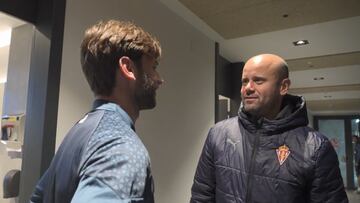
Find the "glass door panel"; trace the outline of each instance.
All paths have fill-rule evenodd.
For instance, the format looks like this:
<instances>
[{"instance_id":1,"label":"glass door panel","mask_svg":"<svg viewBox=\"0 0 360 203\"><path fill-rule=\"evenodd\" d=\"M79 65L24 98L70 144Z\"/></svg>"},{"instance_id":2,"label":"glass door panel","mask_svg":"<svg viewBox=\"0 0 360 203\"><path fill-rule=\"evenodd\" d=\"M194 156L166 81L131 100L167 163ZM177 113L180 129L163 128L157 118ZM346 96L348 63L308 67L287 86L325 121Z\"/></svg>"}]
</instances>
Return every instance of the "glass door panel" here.
<instances>
[{"instance_id":1,"label":"glass door panel","mask_svg":"<svg viewBox=\"0 0 360 203\"><path fill-rule=\"evenodd\" d=\"M354 169L354 179L355 187L359 187L360 179L359 181L356 175L356 161L360 159L360 132L359 134L360 128L360 119L352 119L351 121L351 125L352 139L354 155L353 163ZM359 160L358 162L360 162Z\"/></svg>"},{"instance_id":2,"label":"glass door panel","mask_svg":"<svg viewBox=\"0 0 360 203\"><path fill-rule=\"evenodd\" d=\"M324 134L328 137L338 155L339 163L340 168L342 177L345 185L347 185L346 162L346 158L345 137L345 121L342 119L337 120L333 119L329 120L325 119L320 119L318 122L319 131Z\"/></svg>"}]
</instances>

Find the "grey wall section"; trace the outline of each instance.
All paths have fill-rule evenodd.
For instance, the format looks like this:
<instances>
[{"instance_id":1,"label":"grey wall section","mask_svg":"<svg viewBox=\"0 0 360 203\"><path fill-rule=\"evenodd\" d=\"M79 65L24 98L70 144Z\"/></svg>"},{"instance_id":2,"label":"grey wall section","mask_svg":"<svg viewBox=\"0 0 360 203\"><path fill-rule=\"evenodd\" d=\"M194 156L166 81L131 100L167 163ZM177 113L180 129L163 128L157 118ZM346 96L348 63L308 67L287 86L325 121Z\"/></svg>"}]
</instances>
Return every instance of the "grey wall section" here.
<instances>
[{"instance_id":1,"label":"grey wall section","mask_svg":"<svg viewBox=\"0 0 360 203\"><path fill-rule=\"evenodd\" d=\"M158 70L165 80L165 84L159 89L157 99L157 107L153 110L141 112L140 117L136 124L137 132L147 147L151 157L153 174L155 179L155 189L156 203L181 203L189 201L192 182L200 153L209 128L214 122L214 92L215 76L214 42L202 34L158 1L130 0L110 0L103 2L92 0L84 2L73 0L68 0L67 3L62 66L57 135L57 147L66 133L78 119L89 110L93 99L92 95L81 71L79 55L79 48L85 28L102 19L116 19L133 21L157 37L162 44L163 54Z\"/></svg>"},{"instance_id":2,"label":"grey wall section","mask_svg":"<svg viewBox=\"0 0 360 203\"><path fill-rule=\"evenodd\" d=\"M232 63L220 55L218 55L217 58L216 77L215 75L216 81L216 94L226 97L230 99L230 110L224 118L224 112L221 112L221 105L219 102L219 108L216 109L217 116L216 119L216 123L222 120L228 116L230 117L237 116L237 113L240 106L241 100L240 92L241 86L241 79L242 71L244 64L243 62ZM214 98L218 100L218 97Z\"/></svg>"},{"instance_id":3,"label":"grey wall section","mask_svg":"<svg viewBox=\"0 0 360 203\"><path fill-rule=\"evenodd\" d=\"M307 113L309 122L308 126L312 127L313 129L314 127L314 117L312 112L311 111L310 112L308 108Z\"/></svg>"},{"instance_id":4,"label":"grey wall section","mask_svg":"<svg viewBox=\"0 0 360 203\"><path fill-rule=\"evenodd\" d=\"M33 42L34 29L33 25L26 24L21 26L17 27L12 30L11 44L10 44L8 69L7 80L5 87L4 93L3 108L3 114L11 115L25 113L26 109L26 102L28 86L30 65L31 53Z\"/></svg>"},{"instance_id":5,"label":"grey wall section","mask_svg":"<svg viewBox=\"0 0 360 203\"><path fill-rule=\"evenodd\" d=\"M233 87L231 85L232 69L230 68L231 62L230 62L226 59L220 55L218 57L218 63L216 77L216 81L218 94L231 98L233 93L232 91Z\"/></svg>"}]
</instances>

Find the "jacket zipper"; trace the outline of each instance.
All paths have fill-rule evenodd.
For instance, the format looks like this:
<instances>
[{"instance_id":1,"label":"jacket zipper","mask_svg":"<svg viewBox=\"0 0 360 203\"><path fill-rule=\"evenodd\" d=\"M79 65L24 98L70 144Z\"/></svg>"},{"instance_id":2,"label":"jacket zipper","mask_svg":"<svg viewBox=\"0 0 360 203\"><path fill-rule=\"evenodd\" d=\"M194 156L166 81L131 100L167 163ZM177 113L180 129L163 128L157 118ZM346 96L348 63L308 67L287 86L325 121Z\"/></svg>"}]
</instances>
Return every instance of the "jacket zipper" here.
<instances>
[{"instance_id":1,"label":"jacket zipper","mask_svg":"<svg viewBox=\"0 0 360 203\"><path fill-rule=\"evenodd\" d=\"M248 176L246 188L246 194L245 203L250 203L252 201L251 196L252 188L253 178L254 162L258 148L260 135L256 132L256 138L255 136L254 146L252 152L250 166L249 176Z\"/></svg>"}]
</instances>

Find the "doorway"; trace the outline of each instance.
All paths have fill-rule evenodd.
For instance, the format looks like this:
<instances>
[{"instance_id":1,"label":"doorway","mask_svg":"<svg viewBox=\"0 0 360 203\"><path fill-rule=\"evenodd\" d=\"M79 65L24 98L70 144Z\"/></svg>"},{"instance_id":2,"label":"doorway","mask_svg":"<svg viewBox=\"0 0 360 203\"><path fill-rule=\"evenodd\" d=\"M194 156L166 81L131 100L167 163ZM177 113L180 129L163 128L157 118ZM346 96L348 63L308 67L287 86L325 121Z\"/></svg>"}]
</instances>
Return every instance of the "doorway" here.
<instances>
[{"instance_id":1,"label":"doorway","mask_svg":"<svg viewBox=\"0 0 360 203\"><path fill-rule=\"evenodd\" d=\"M360 115L353 115L351 116L314 116L314 128L328 137L336 152L338 156L339 161L339 165L344 183L345 187L350 190L355 189L358 185L356 180L355 167L355 162L353 136L359 137L360 125L359 127Z\"/></svg>"},{"instance_id":2,"label":"doorway","mask_svg":"<svg viewBox=\"0 0 360 203\"><path fill-rule=\"evenodd\" d=\"M18 201L19 189L19 178L22 165L22 151L24 136L27 94L29 75L31 50L33 43L33 36L34 26L22 20L9 15L0 11L0 100L0 114L1 118L0 145L0 162L5 164L1 164L0 169L0 203L10 203ZM16 187L11 187L13 185Z\"/></svg>"}]
</instances>

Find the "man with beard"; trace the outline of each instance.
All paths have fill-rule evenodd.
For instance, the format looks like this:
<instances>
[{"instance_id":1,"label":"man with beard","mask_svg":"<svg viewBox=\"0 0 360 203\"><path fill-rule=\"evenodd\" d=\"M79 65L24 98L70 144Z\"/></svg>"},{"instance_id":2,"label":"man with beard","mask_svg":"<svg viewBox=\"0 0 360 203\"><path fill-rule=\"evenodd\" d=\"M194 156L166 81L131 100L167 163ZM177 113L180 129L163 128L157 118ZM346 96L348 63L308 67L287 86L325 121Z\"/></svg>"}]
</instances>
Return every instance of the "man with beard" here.
<instances>
[{"instance_id":1,"label":"man with beard","mask_svg":"<svg viewBox=\"0 0 360 203\"><path fill-rule=\"evenodd\" d=\"M93 106L93 110L86 114L67 134L57 152L50 166L38 183L32 196L30 202L62 203L73 202L143 202L150 203L154 202L153 191L153 182L150 170L150 160L147 150L135 132L134 124L139 115L139 110L155 108L156 103L155 92L163 82L156 69L161 52L161 48L159 42L141 28L131 23L112 20L105 22L100 22L86 30L81 47L81 62L83 71L96 99Z\"/></svg>"},{"instance_id":2,"label":"man with beard","mask_svg":"<svg viewBox=\"0 0 360 203\"><path fill-rule=\"evenodd\" d=\"M237 116L218 123L210 130L198 164L192 189L191 203L270 203L274 202L299 203L343 203L348 202L340 173L338 159L336 153L328 139L323 135L307 126L308 124L307 112L304 99L301 97L288 94L290 83L288 69L286 62L278 56L270 54L263 54L250 58L243 67L241 92L242 98L242 103Z\"/></svg>"}]
</instances>

